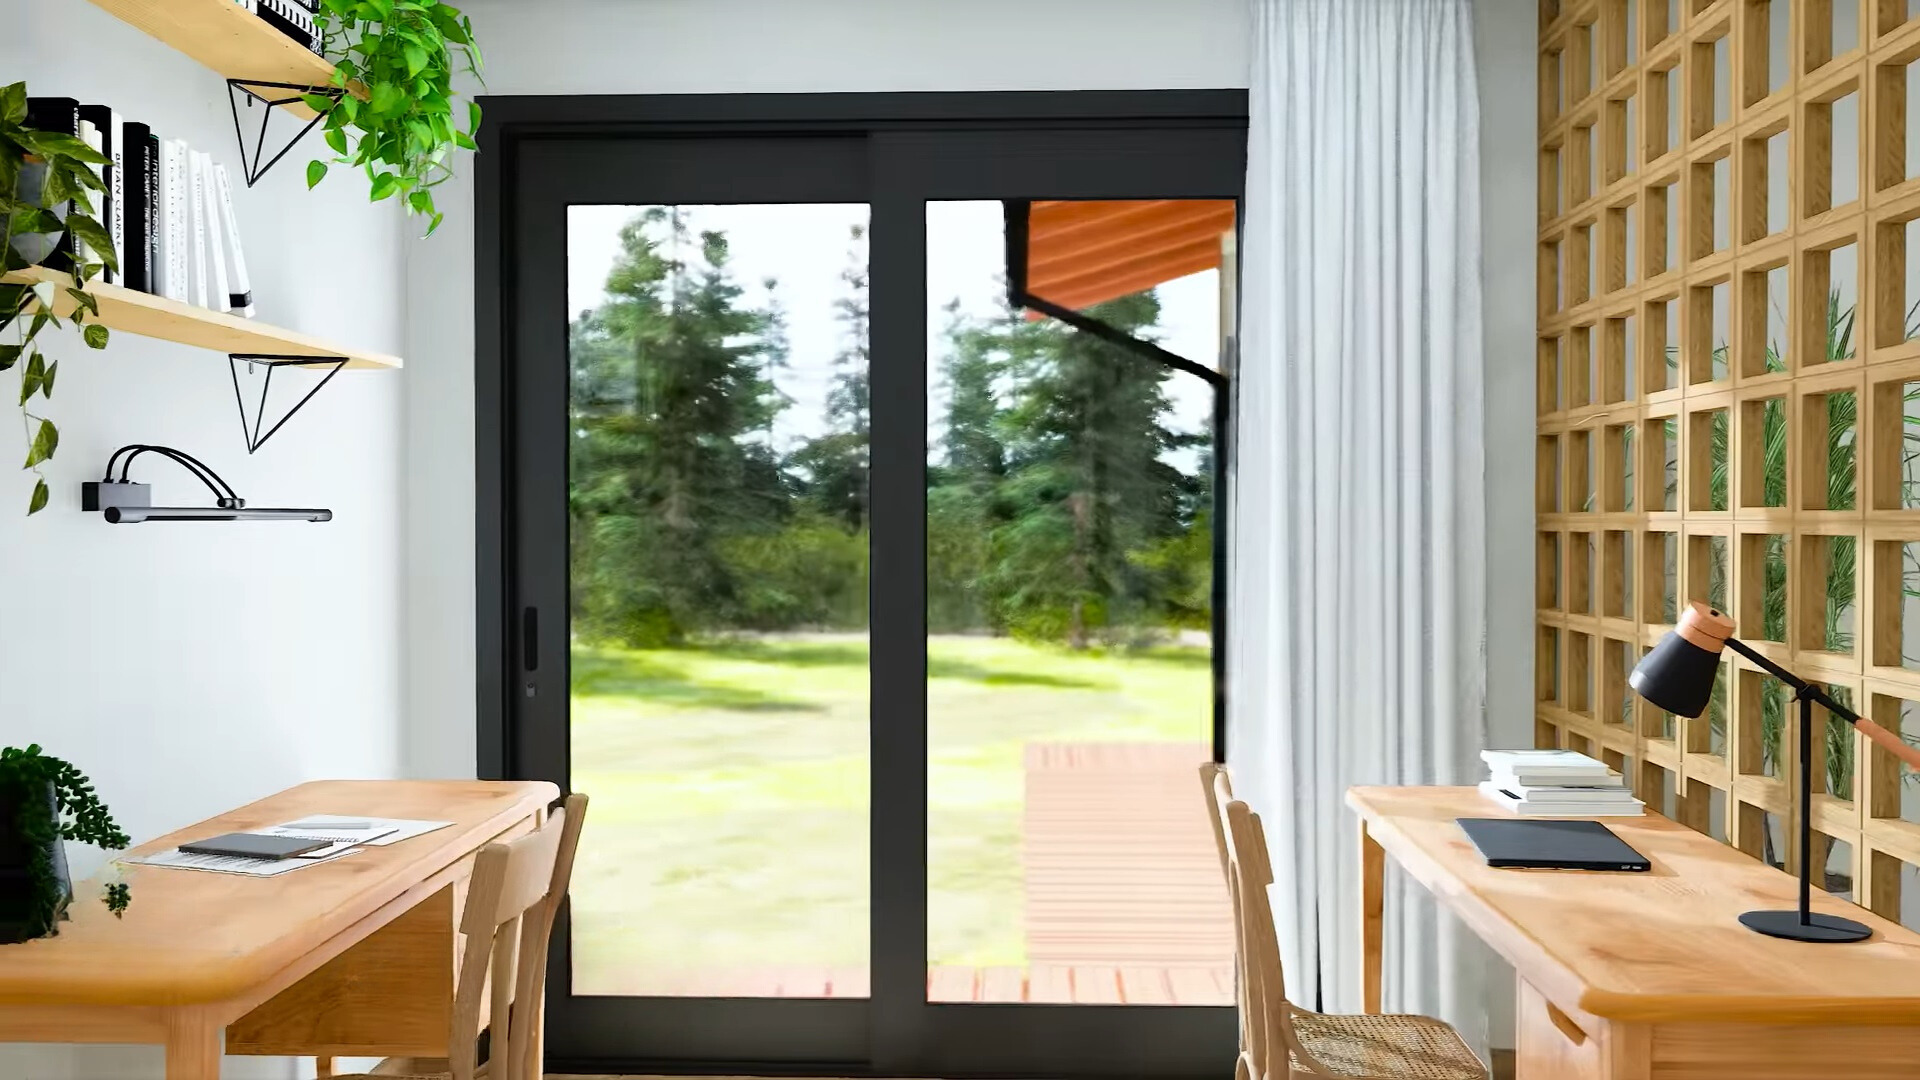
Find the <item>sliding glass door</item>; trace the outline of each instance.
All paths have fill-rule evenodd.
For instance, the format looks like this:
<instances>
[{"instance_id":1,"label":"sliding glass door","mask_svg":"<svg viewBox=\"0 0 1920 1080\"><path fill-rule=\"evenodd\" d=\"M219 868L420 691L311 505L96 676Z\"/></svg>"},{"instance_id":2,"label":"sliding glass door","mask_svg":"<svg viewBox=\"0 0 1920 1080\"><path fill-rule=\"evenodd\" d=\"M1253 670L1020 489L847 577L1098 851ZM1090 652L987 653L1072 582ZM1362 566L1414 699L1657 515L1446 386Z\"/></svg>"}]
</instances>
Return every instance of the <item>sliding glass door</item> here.
<instances>
[{"instance_id":1,"label":"sliding glass door","mask_svg":"<svg viewBox=\"0 0 1920 1080\"><path fill-rule=\"evenodd\" d=\"M499 210L498 440L501 518L494 600L501 736L492 772L550 778L594 798L566 918L556 932L548 1044L555 1063L671 1069L766 1066L898 1073L1174 1076L1232 1067L1232 929L1194 767L1219 755L1218 483L1232 323L1233 248L1243 124L1216 102L1170 116L987 116L1056 95L994 95L972 119L878 100L878 119L859 121L855 102L763 102L776 116L722 118L752 103L646 99L610 134L520 140L554 104L508 101L491 113L508 134L480 201Z\"/></svg>"}]
</instances>

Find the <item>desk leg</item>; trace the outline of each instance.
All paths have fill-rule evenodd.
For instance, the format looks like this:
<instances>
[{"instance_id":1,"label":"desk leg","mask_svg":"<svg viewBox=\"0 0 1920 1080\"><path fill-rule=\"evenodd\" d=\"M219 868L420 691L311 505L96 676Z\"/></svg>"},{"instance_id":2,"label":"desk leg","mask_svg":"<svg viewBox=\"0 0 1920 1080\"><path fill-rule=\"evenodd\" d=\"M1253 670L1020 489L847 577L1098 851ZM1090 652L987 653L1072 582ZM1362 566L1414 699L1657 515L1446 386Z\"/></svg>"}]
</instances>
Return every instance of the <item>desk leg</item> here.
<instances>
[{"instance_id":1,"label":"desk leg","mask_svg":"<svg viewBox=\"0 0 1920 1080\"><path fill-rule=\"evenodd\" d=\"M1366 822L1363 818L1360 822L1363 1011L1369 1014L1379 1014L1382 1009L1382 959L1384 919L1384 850L1368 833Z\"/></svg>"},{"instance_id":2,"label":"desk leg","mask_svg":"<svg viewBox=\"0 0 1920 1080\"><path fill-rule=\"evenodd\" d=\"M169 1016L165 1049L165 1080L219 1080L222 1054L222 1027L198 1011L180 1010Z\"/></svg>"}]
</instances>

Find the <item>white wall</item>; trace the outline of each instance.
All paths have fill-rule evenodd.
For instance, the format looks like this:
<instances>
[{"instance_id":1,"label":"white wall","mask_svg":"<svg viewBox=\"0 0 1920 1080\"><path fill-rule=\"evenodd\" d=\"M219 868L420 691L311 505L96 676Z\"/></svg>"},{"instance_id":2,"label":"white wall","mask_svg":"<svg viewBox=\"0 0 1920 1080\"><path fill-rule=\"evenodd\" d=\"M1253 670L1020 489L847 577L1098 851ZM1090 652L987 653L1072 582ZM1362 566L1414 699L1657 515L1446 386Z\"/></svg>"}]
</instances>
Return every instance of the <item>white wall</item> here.
<instances>
[{"instance_id":1,"label":"white wall","mask_svg":"<svg viewBox=\"0 0 1920 1080\"><path fill-rule=\"evenodd\" d=\"M244 452L224 355L119 334L100 354L62 334L45 351L61 361L56 398L43 408L61 427L60 451L48 471L53 503L31 520L23 516L33 477L11 467L26 455L18 424L0 417L0 746L39 742L88 771L124 828L139 841L312 778L398 776L401 762L400 425L402 374L344 372L253 458ZM401 223L388 207L368 207L361 187L340 177L307 194L297 153L254 189L234 193L262 320L394 354L402 347ZM223 79L87 3L8 4L7 31L0 35L0 83L25 79L30 92L109 104L240 169ZM330 524L155 524L115 527L77 508L80 482L96 478L113 448L136 440L176 446L205 459L255 505L327 506L337 514ZM0 1047L0 1075L16 1080L110 1080L159 1077L163 1064L154 1048ZM135 470L163 500L198 505L207 495L189 476L149 456ZM228 1061L228 1078L311 1076L311 1063L236 1058ZM75 872L92 873L102 861L92 850L74 847ZM0 401L17 401L17 373L0 374Z\"/></svg>"}]
</instances>

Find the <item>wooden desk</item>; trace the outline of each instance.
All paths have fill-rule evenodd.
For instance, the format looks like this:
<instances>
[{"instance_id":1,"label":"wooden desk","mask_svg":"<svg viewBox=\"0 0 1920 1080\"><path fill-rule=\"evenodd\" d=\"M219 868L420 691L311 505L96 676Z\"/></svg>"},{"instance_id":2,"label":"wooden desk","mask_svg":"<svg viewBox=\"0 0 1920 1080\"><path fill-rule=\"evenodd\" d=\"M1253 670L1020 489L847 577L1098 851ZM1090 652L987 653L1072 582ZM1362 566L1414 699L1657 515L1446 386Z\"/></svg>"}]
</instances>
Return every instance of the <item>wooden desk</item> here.
<instances>
[{"instance_id":1,"label":"wooden desk","mask_svg":"<svg viewBox=\"0 0 1920 1080\"><path fill-rule=\"evenodd\" d=\"M456 954L455 925L474 856L487 842L532 830L559 793L550 782L326 781L308 783L143 845L135 853L169 849L183 842L325 813L455 821L449 828L268 879L129 864L132 904L122 921L108 913L91 887L77 886L72 918L56 937L0 947L0 1042L158 1043L166 1047L166 1080L217 1080L222 1050L234 1054L446 1057Z\"/></svg>"},{"instance_id":2,"label":"wooden desk","mask_svg":"<svg viewBox=\"0 0 1920 1080\"><path fill-rule=\"evenodd\" d=\"M1606 820L1609 827L1652 861L1650 873L1598 873L1490 869L1454 821L1461 816L1496 816L1474 788L1350 788L1346 801L1361 816L1365 1005L1379 1011L1383 857L1390 854L1518 972L1519 1080L1663 1080L1913 1077L1920 1074L1920 935L1816 890L1815 908L1863 921L1875 930L1869 941L1845 946L1797 943L1754 934L1736 921L1746 909L1796 907L1797 879L1664 817Z\"/></svg>"}]
</instances>

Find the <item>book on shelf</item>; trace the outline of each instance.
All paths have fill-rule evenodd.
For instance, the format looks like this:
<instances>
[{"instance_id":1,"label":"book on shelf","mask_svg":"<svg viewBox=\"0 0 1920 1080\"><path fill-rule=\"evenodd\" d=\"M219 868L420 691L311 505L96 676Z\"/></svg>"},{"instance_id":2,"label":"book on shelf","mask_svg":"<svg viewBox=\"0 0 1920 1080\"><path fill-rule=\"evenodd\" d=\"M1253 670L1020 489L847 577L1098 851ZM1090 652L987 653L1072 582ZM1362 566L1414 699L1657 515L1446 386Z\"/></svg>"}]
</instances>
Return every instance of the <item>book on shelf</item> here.
<instances>
[{"instance_id":1,"label":"book on shelf","mask_svg":"<svg viewBox=\"0 0 1920 1080\"><path fill-rule=\"evenodd\" d=\"M123 282L127 287L156 295L155 253L157 246L158 158L158 141L147 124L128 122L124 126L126 181L124 185L125 207L125 261L123 265Z\"/></svg>"},{"instance_id":2,"label":"book on shelf","mask_svg":"<svg viewBox=\"0 0 1920 1080\"><path fill-rule=\"evenodd\" d=\"M1479 784L1479 790L1485 798L1516 816L1553 818L1641 816L1644 811L1644 803L1623 792L1625 798L1595 799L1583 802L1561 801L1536 802L1491 780Z\"/></svg>"},{"instance_id":3,"label":"book on shelf","mask_svg":"<svg viewBox=\"0 0 1920 1080\"><path fill-rule=\"evenodd\" d=\"M208 278L206 201L205 194L208 181L206 170L207 155L187 148L186 153L188 177L187 206L190 240L190 255L188 261L189 291L188 301L196 307L208 307Z\"/></svg>"},{"instance_id":4,"label":"book on shelf","mask_svg":"<svg viewBox=\"0 0 1920 1080\"><path fill-rule=\"evenodd\" d=\"M201 305L222 313L228 309L230 291L223 246L221 222L215 189L214 166L208 153L194 151L195 185L201 201L199 209L203 225L204 243L196 239L196 253L203 253L209 280L207 302Z\"/></svg>"},{"instance_id":5,"label":"book on shelf","mask_svg":"<svg viewBox=\"0 0 1920 1080\"><path fill-rule=\"evenodd\" d=\"M83 118L79 123L79 138L97 152L101 151L104 143L99 132L91 120ZM74 243L76 257L83 263L101 263L101 256L87 240L76 237ZM91 165L90 170L104 183L105 166ZM107 194L95 191L94 195L97 208L103 206L108 198ZM100 220L97 212L95 220Z\"/></svg>"},{"instance_id":6,"label":"book on shelf","mask_svg":"<svg viewBox=\"0 0 1920 1080\"><path fill-rule=\"evenodd\" d=\"M79 103L75 98L52 97L28 98L25 126L31 129L80 137ZM53 249L36 260L50 269L69 271L73 269L74 240L71 234L63 232ZM23 167L21 180L24 190L39 190L38 185L44 185L45 166L30 162ZM63 217L72 209L73 202L69 201L59 206L48 208Z\"/></svg>"},{"instance_id":7,"label":"book on shelf","mask_svg":"<svg viewBox=\"0 0 1920 1080\"><path fill-rule=\"evenodd\" d=\"M112 239L113 259L124 269L124 224L122 150L120 143L122 123L116 111L104 105L84 104L79 107L82 121L91 125L99 140L98 151L111 162L99 170L106 192L97 194L100 205L97 219ZM114 284L123 283L123 273L108 267L102 272L101 281Z\"/></svg>"},{"instance_id":8,"label":"book on shelf","mask_svg":"<svg viewBox=\"0 0 1920 1080\"><path fill-rule=\"evenodd\" d=\"M315 18L317 10L297 0L248 0L247 9L302 47L319 54L322 50L322 44Z\"/></svg>"},{"instance_id":9,"label":"book on shelf","mask_svg":"<svg viewBox=\"0 0 1920 1080\"><path fill-rule=\"evenodd\" d=\"M190 191L188 153L186 145L182 140L168 139L161 146L159 185L160 295L182 303L192 302L189 282L190 258L188 197Z\"/></svg>"},{"instance_id":10,"label":"book on shelf","mask_svg":"<svg viewBox=\"0 0 1920 1080\"><path fill-rule=\"evenodd\" d=\"M241 317L250 318L255 314L255 308L232 200L231 182L224 164L215 163L213 167L214 190L225 240L224 255L229 273L226 310Z\"/></svg>"}]
</instances>

